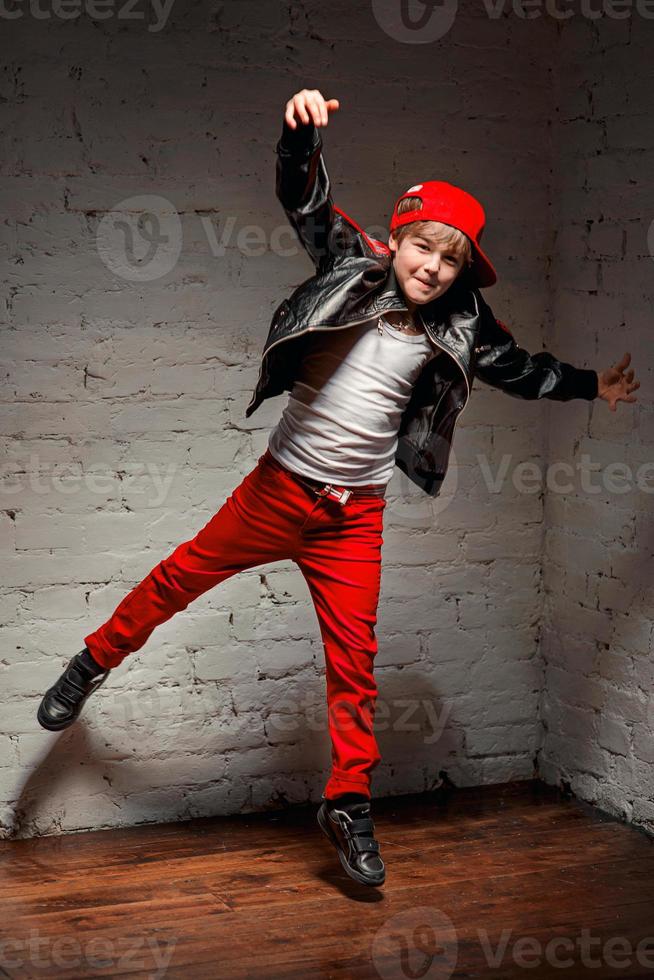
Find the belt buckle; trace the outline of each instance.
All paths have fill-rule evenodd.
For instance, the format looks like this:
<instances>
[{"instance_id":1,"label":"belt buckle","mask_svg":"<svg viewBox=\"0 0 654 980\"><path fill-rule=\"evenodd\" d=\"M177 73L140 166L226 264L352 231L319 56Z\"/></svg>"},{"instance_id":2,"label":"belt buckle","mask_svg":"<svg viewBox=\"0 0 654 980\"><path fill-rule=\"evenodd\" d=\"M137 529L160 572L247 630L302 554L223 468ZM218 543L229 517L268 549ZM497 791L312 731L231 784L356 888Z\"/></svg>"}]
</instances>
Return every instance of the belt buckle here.
<instances>
[{"instance_id":1,"label":"belt buckle","mask_svg":"<svg viewBox=\"0 0 654 980\"><path fill-rule=\"evenodd\" d=\"M342 505L346 504L353 492L343 487L336 487L330 484L325 484L318 492L320 496L329 496L337 500Z\"/></svg>"}]
</instances>

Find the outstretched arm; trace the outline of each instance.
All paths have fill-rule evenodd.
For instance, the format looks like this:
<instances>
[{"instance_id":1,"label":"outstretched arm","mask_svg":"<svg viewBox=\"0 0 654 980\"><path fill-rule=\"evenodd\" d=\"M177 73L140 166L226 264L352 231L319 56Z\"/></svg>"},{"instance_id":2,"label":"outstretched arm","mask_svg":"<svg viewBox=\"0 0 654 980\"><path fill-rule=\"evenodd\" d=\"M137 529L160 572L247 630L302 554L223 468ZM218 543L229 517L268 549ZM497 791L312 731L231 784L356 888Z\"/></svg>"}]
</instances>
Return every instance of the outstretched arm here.
<instances>
[{"instance_id":1,"label":"outstretched arm","mask_svg":"<svg viewBox=\"0 0 654 980\"><path fill-rule=\"evenodd\" d=\"M289 220L315 265L319 268L329 255L329 235L333 224L334 214L329 178L322 154L322 140L318 129L328 124L329 114L340 107L337 99L325 100L318 90L303 89L292 97L286 104L282 133L277 145L276 192Z\"/></svg>"},{"instance_id":2,"label":"outstretched arm","mask_svg":"<svg viewBox=\"0 0 654 980\"><path fill-rule=\"evenodd\" d=\"M517 344L507 326L495 318L490 308L476 290L481 320L478 353L475 371L480 380L511 395L525 399L537 399L545 397L562 401L578 398L593 400L598 396L598 376L597 371L577 368L544 351L532 355Z\"/></svg>"}]
</instances>

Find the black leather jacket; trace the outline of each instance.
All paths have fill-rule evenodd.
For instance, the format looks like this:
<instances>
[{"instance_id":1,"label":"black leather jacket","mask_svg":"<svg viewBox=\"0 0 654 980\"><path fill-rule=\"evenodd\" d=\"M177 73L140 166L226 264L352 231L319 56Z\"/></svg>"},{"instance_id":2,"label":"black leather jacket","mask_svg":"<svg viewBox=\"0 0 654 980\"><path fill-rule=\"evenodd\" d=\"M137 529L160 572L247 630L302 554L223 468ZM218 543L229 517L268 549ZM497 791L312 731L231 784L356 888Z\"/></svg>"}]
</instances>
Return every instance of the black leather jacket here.
<instances>
[{"instance_id":1,"label":"black leather jacket","mask_svg":"<svg viewBox=\"0 0 654 980\"><path fill-rule=\"evenodd\" d=\"M245 417L249 417L265 399L292 389L301 362L304 346L313 331L342 329L375 318L389 310L408 310L396 279L388 245L367 236L359 225L333 204L319 129L310 123L293 130L284 123L282 135L277 144L276 191L289 220L316 266L316 273L295 289L275 310L264 347L259 378ZM563 401L575 398L594 399L597 395L597 373L593 370L578 369L543 351L532 355L517 345L507 327L495 317L477 288L470 285L464 272L443 296L418 308L429 338L449 356L433 358L420 374L401 419L395 463L430 496L437 496L445 477L455 425L470 396L474 376L514 396L526 399L549 398Z\"/></svg>"}]
</instances>

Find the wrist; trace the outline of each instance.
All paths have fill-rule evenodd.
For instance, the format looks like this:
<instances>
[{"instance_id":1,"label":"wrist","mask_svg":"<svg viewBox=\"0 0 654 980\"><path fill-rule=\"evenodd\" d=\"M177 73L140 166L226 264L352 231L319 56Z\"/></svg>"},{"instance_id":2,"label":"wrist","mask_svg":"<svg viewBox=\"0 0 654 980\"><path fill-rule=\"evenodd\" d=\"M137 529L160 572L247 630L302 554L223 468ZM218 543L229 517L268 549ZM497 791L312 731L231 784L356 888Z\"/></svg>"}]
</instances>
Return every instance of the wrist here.
<instances>
[{"instance_id":1,"label":"wrist","mask_svg":"<svg viewBox=\"0 0 654 980\"><path fill-rule=\"evenodd\" d=\"M281 136L279 142L282 148L290 152L294 152L303 151L307 152L311 150L316 142L317 130L312 121L306 124L296 119L297 124L295 129L291 128L284 117Z\"/></svg>"},{"instance_id":2,"label":"wrist","mask_svg":"<svg viewBox=\"0 0 654 980\"><path fill-rule=\"evenodd\" d=\"M578 369L578 396L587 400L595 400L600 394L600 381L598 373L592 369Z\"/></svg>"}]
</instances>

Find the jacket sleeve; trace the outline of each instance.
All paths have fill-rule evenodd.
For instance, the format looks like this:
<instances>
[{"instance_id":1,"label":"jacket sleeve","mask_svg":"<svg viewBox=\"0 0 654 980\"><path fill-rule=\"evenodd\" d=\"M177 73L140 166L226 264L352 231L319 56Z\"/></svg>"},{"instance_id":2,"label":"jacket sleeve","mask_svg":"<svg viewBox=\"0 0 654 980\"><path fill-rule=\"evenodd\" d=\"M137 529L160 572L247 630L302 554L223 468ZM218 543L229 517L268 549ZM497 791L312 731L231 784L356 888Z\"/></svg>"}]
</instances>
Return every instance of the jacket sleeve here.
<instances>
[{"instance_id":1,"label":"jacket sleeve","mask_svg":"<svg viewBox=\"0 0 654 980\"><path fill-rule=\"evenodd\" d=\"M589 400L596 399L598 392L598 377L596 371L578 368L559 360L546 351L531 354L517 344L507 326L495 318L490 308L477 292L481 321L475 373L482 381L513 396L525 399L548 398L563 401L579 398Z\"/></svg>"},{"instance_id":2,"label":"jacket sleeve","mask_svg":"<svg viewBox=\"0 0 654 980\"><path fill-rule=\"evenodd\" d=\"M291 129L284 119L282 133L276 147L277 158L276 171L276 193L285 211L289 221L297 233L302 244L319 270L330 256L330 236L334 222L334 210L329 179L322 153L322 139L316 126L311 122L305 125L299 123L295 130Z\"/></svg>"}]
</instances>

